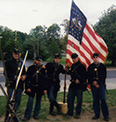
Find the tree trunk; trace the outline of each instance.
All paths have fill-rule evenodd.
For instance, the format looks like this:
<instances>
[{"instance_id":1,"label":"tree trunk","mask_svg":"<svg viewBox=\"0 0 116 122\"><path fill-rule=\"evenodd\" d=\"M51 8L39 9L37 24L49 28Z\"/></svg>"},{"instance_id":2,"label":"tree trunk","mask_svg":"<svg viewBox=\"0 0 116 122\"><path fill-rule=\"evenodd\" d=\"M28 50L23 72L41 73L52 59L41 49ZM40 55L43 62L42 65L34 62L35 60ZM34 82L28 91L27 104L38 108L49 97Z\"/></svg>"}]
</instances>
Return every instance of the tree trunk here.
<instances>
[{"instance_id":1,"label":"tree trunk","mask_svg":"<svg viewBox=\"0 0 116 122\"><path fill-rule=\"evenodd\" d=\"M34 59L36 57L35 46L34 44L33 46L33 53Z\"/></svg>"}]
</instances>

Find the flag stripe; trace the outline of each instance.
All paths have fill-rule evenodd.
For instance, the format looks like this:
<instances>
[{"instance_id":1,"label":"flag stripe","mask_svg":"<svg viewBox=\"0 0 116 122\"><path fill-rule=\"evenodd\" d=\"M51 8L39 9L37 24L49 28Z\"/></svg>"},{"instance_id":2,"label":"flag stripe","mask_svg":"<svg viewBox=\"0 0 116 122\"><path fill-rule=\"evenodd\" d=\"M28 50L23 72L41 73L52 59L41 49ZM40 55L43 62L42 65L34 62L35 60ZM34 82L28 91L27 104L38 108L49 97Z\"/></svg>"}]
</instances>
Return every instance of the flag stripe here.
<instances>
[{"instance_id":1,"label":"flag stripe","mask_svg":"<svg viewBox=\"0 0 116 122\"><path fill-rule=\"evenodd\" d=\"M90 48L89 50L90 45L88 48L85 42L84 44L84 40L81 44L83 48L87 51L89 55L89 59L92 59L92 53L93 55L92 51L93 52Z\"/></svg>"},{"instance_id":2,"label":"flag stripe","mask_svg":"<svg viewBox=\"0 0 116 122\"><path fill-rule=\"evenodd\" d=\"M106 45L102 38L95 32L96 34L96 36L99 42L102 46L102 48L105 52L106 50L106 54L108 50Z\"/></svg>"},{"instance_id":3,"label":"flag stripe","mask_svg":"<svg viewBox=\"0 0 116 122\"><path fill-rule=\"evenodd\" d=\"M88 64L86 62L85 58L83 58L80 54L80 52L79 52L75 49L74 48L69 45L66 45L69 47L70 46L70 51L68 48L67 51L67 55L68 53L71 57L72 53L77 53L79 56L80 61L84 64L86 65L84 66L88 66Z\"/></svg>"},{"instance_id":4,"label":"flag stripe","mask_svg":"<svg viewBox=\"0 0 116 122\"><path fill-rule=\"evenodd\" d=\"M66 63L72 64L73 63L71 58L72 52L69 50L67 50ZM78 59L86 66L87 69L88 65L81 60L81 58Z\"/></svg>"},{"instance_id":5,"label":"flag stripe","mask_svg":"<svg viewBox=\"0 0 116 122\"><path fill-rule=\"evenodd\" d=\"M71 15L70 20L68 36L67 49L66 61L70 63L71 64L73 63L71 57L72 53L77 53L79 55L79 59L86 67L87 68L93 61L93 53L97 52L98 54L99 52L99 61L103 63L105 61L107 54L108 50L107 46L104 41L94 30L91 25L88 21L84 14L83 14L73 1L72 2Z\"/></svg>"},{"instance_id":6,"label":"flag stripe","mask_svg":"<svg viewBox=\"0 0 116 122\"><path fill-rule=\"evenodd\" d=\"M86 49L86 48L84 52L86 53L86 52L89 52L91 56L90 56L91 58L90 58L91 60L86 62L86 63L88 63L89 66L90 62L94 61L92 60L92 55L94 52L98 52L100 53L99 50L90 41L89 46L90 46L90 50L89 50L89 48ZM68 38L72 40L75 40L73 42L75 45L78 45L77 47L76 46L74 47L76 50L80 50L80 48L79 48L79 42L73 37L71 35L68 35ZM86 40L88 40L87 39L83 41L83 40L81 46L82 46L81 48L82 49L82 47L85 48L83 45L85 41L86 41L86 44L85 44L86 45L88 42ZM104 58L105 58L103 55L99 57L101 57L101 61L103 62ZM70 43L70 45L72 45L72 41L68 41L68 43ZM84 37L84 35L83 36ZM91 46L91 45L93 45ZM92 47L94 47L92 48ZM92 49L94 49L92 50ZM93 50L95 50L93 51ZM83 34L84 34L84 33ZM85 35L86 36L86 35ZM88 38L88 37L87 37ZM89 40L89 39L88 39ZM90 50L91 50L91 51ZM89 51L90 51L90 52ZM79 52L78 52L79 53ZM91 52L91 53L90 52ZM81 53L80 53L81 54ZM82 55L81 55L82 56ZM84 56L84 55L83 55ZM89 62L89 63L88 62Z\"/></svg>"},{"instance_id":7,"label":"flag stripe","mask_svg":"<svg viewBox=\"0 0 116 122\"><path fill-rule=\"evenodd\" d=\"M80 45L79 42L69 34L68 36L68 40L69 40L67 44L70 43L70 45L73 43L78 46L78 47L73 47L77 50L81 49L79 50L83 51L85 54L86 58L91 57L89 50L90 51L87 47L87 49L84 48L84 43L82 41L81 46ZM91 54L93 54L92 52ZM71 41L72 40L74 41ZM86 41L86 40L85 39L85 41ZM76 43L75 44L75 42L76 42ZM80 46L80 49L79 47Z\"/></svg>"},{"instance_id":8,"label":"flag stripe","mask_svg":"<svg viewBox=\"0 0 116 122\"><path fill-rule=\"evenodd\" d=\"M88 59L87 55L90 56L89 53L88 55L86 51L86 56L83 52L85 52L85 50L81 47L80 49L79 46L81 44L77 45L73 42L70 40L69 39L67 45L68 43L71 47L78 51L78 54L79 52L81 56L85 59L85 63L90 64L90 60ZM72 43L74 43L74 46L72 47Z\"/></svg>"},{"instance_id":9,"label":"flag stripe","mask_svg":"<svg viewBox=\"0 0 116 122\"><path fill-rule=\"evenodd\" d=\"M68 53L66 56L66 63L72 64L73 63L70 55Z\"/></svg>"},{"instance_id":10,"label":"flag stripe","mask_svg":"<svg viewBox=\"0 0 116 122\"><path fill-rule=\"evenodd\" d=\"M93 53L88 54L87 56L87 51L85 50L84 49L82 45L80 48L78 47L79 45L78 41L75 41L75 40L69 33L68 38L73 40L73 42L70 40L69 39L67 44L70 44L68 45L67 45L67 49L71 50L73 53L76 53L80 56L79 57L81 57L86 58L84 57L85 56L86 56L87 59L88 58L89 59L89 63L85 60L83 60L80 58L81 60L81 62L85 63L83 64L88 64L88 65L93 61L92 56L93 54ZM85 54L83 57L83 55L81 55L82 50L81 52L80 49L83 49L83 51ZM69 46L73 48L74 48L73 52L71 48L68 48ZM101 59L100 60L103 64L103 60ZM72 47L72 42L74 45L74 47ZM70 53L70 57L72 54L72 53ZM91 56L90 54L91 54L92 54ZM76 42L76 43L75 44L75 42ZM92 49L91 48L91 50L92 50ZM94 52L94 51L93 50L93 52ZM89 58L90 56L90 59Z\"/></svg>"},{"instance_id":11,"label":"flag stripe","mask_svg":"<svg viewBox=\"0 0 116 122\"><path fill-rule=\"evenodd\" d=\"M104 59L104 57L95 46L95 45L91 43L91 40L87 37L88 36L83 33L83 37L88 41L90 46L94 52L98 52L100 56L102 59L103 61Z\"/></svg>"},{"instance_id":12,"label":"flag stripe","mask_svg":"<svg viewBox=\"0 0 116 122\"><path fill-rule=\"evenodd\" d=\"M91 36L92 36L95 41L96 45L99 46L99 49L100 47L102 51L103 47L102 49L103 45L100 43L99 42L94 31L93 31L91 27L90 29L90 24L88 27L88 21L85 28L88 30L88 31Z\"/></svg>"},{"instance_id":13,"label":"flag stripe","mask_svg":"<svg viewBox=\"0 0 116 122\"><path fill-rule=\"evenodd\" d=\"M101 49L101 47L91 35L88 31L88 29L87 31L85 27L84 33L86 33L86 34L89 39L91 43L92 44L93 44L97 51L97 52L101 53L102 57L103 56L107 53L103 51L105 50ZM100 50L100 51L99 52L99 50Z\"/></svg>"}]
</instances>

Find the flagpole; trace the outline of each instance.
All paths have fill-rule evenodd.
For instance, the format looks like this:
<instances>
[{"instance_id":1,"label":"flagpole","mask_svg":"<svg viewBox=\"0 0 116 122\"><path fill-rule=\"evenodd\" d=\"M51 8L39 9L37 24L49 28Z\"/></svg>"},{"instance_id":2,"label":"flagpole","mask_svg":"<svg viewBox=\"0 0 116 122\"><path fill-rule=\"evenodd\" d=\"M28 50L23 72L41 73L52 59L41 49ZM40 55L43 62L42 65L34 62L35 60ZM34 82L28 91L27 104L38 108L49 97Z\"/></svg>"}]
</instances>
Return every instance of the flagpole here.
<instances>
[{"instance_id":1,"label":"flagpole","mask_svg":"<svg viewBox=\"0 0 116 122\"><path fill-rule=\"evenodd\" d=\"M66 74L65 72L64 81L64 94L63 99L63 103L65 103L65 99L66 87Z\"/></svg>"},{"instance_id":2,"label":"flagpole","mask_svg":"<svg viewBox=\"0 0 116 122\"><path fill-rule=\"evenodd\" d=\"M65 103L65 99L66 87L66 74L65 72L64 81L64 94L63 99L63 103ZM67 36L67 43L68 41L68 35ZM69 33L69 27L68 29L68 33ZM65 60L65 65L67 63ZM70 13L71 15L71 10ZM73 3L73 0L72 1ZM71 5L72 7L72 4ZM70 21L69 22L70 24ZM66 48L66 50L67 50L67 49ZM67 53L66 52L66 54L67 54Z\"/></svg>"}]
</instances>

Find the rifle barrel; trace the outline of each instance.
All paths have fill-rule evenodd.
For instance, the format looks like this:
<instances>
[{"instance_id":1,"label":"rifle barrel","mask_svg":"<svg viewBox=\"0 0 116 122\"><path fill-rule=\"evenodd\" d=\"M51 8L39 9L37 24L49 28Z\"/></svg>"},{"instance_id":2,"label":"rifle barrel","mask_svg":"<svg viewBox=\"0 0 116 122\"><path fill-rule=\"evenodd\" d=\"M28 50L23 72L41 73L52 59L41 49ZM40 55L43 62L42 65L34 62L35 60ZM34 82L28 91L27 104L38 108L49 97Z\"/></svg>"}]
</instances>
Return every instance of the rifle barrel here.
<instances>
[{"instance_id":1,"label":"rifle barrel","mask_svg":"<svg viewBox=\"0 0 116 122\"><path fill-rule=\"evenodd\" d=\"M18 78L16 82L16 85L12 95L10 100L11 102L14 98L16 89L17 89L19 83L20 77L22 73L26 59L28 54L28 49L27 51L24 58L23 63L21 67L21 69L19 73Z\"/></svg>"}]
</instances>

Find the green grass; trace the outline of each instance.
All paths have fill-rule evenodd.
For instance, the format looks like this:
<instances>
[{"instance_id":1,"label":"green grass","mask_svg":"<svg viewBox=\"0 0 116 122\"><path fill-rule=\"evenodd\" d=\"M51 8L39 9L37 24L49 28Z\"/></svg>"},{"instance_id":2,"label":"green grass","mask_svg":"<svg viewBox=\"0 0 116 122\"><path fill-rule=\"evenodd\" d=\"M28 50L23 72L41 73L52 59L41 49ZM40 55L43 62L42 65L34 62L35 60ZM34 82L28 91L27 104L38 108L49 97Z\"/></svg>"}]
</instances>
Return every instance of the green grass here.
<instances>
[{"instance_id":1,"label":"green grass","mask_svg":"<svg viewBox=\"0 0 116 122\"><path fill-rule=\"evenodd\" d=\"M62 56L62 57L59 63L63 65L65 65L66 61L66 57ZM53 58L49 58L45 61L42 62L52 62L53 60Z\"/></svg>"},{"instance_id":2,"label":"green grass","mask_svg":"<svg viewBox=\"0 0 116 122\"><path fill-rule=\"evenodd\" d=\"M5 105L6 107L6 102L7 102L5 97L4 96L0 96L0 118L3 114L4 116L5 110L6 112L6 108Z\"/></svg>"},{"instance_id":3,"label":"green grass","mask_svg":"<svg viewBox=\"0 0 116 122\"><path fill-rule=\"evenodd\" d=\"M66 57L62 57L59 63L65 65L66 61Z\"/></svg>"},{"instance_id":4,"label":"green grass","mask_svg":"<svg viewBox=\"0 0 116 122\"><path fill-rule=\"evenodd\" d=\"M105 64L107 68L114 67L116 66L113 66L111 61L106 60Z\"/></svg>"},{"instance_id":5,"label":"green grass","mask_svg":"<svg viewBox=\"0 0 116 122\"><path fill-rule=\"evenodd\" d=\"M48 117L49 113L48 115L49 111L49 101L47 97L47 94L46 96L46 101L44 101L44 97L42 97L41 106L40 114L39 114L41 122L42 121L62 121L58 118L54 120L52 120ZM87 93L89 92L84 92L83 97L82 112L87 112L85 111L93 112L92 105L93 100L92 98L92 94L91 92ZM107 103L109 108L116 107L116 90L108 90L107 99ZM22 95L21 105L20 106L17 112L17 114L19 118L23 118L27 103L28 97L27 95ZM5 108L6 104L6 100L4 96L0 96L0 117L5 115L6 107ZM64 101L63 100L63 92L59 93L58 94L57 101L60 102ZM70 119L69 117L65 116L63 116L62 119L65 120L65 121ZM76 108L77 99L75 99L75 107L73 108ZM34 100L34 105L35 103L35 98ZM66 102L67 100L67 99L66 97ZM67 92L66 95L67 96Z\"/></svg>"}]
</instances>

